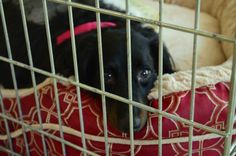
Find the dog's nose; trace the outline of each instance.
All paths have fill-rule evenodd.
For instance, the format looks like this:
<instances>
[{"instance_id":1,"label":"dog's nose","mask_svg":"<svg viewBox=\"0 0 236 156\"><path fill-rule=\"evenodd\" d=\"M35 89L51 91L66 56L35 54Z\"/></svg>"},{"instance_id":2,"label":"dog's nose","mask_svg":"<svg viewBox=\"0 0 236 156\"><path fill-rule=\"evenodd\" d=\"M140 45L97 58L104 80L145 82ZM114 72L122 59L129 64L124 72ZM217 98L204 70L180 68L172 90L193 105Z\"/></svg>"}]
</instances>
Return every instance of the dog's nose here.
<instances>
[{"instance_id":1,"label":"dog's nose","mask_svg":"<svg viewBox=\"0 0 236 156\"><path fill-rule=\"evenodd\" d=\"M136 116L133 120L133 125L134 131L138 131L140 129L141 123L141 119L137 117Z\"/></svg>"}]
</instances>

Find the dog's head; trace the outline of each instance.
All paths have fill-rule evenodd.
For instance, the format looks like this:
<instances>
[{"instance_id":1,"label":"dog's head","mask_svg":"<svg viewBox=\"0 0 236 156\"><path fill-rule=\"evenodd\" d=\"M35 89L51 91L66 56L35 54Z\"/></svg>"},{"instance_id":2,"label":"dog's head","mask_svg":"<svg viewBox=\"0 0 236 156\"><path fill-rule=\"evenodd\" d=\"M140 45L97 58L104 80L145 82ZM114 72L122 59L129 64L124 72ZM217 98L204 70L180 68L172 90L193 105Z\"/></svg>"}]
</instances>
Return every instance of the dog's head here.
<instances>
[{"instance_id":1,"label":"dog's head","mask_svg":"<svg viewBox=\"0 0 236 156\"><path fill-rule=\"evenodd\" d=\"M141 28L141 30L131 30L132 72L132 99L135 101L146 105L148 103L147 99L147 95L153 86L153 84L157 77L158 69L158 35L153 30L145 28ZM126 32L125 27L121 29L106 29L102 30L102 43L103 55L104 71L105 89L106 91L123 97L128 98L128 82L127 59L127 51ZM80 82L99 88L101 87L100 80L98 46L97 35L96 30L85 35L77 36L76 39L79 67ZM129 105L107 97L106 100L107 113L108 121L115 127L122 131L127 132L129 131ZM146 124L147 116L147 112L136 107L133 107L133 119L134 131L138 131ZM170 56L165 46L164 45L163 56L163 69L164 73L173 73ZM73 69L71 59L67 59L67 64Z\"/></svg>"}]
</instances>

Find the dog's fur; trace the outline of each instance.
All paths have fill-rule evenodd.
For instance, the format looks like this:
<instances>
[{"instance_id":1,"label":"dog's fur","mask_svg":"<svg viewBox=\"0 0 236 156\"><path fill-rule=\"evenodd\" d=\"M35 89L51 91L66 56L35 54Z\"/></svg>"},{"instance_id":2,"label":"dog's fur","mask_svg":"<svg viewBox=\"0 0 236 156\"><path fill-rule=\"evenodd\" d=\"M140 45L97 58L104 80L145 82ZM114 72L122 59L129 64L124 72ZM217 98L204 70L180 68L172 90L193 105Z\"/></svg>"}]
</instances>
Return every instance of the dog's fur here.
<instances>
[{"instance_id":1,"label":"dog's fur","mask_svg":"<svg viewBox=\"0 0 236 156\"><path fill-rule=\"evenodd\" d=\"M132 46L132 78L133 100L145 104L147 103L147 95L157 77L158 67L158 35L151 29L147 28L143 28L141 23L132 22L131 38ZM126 20L105 15L101 15L101 21L115 22L117 26L113 28L103 28L102 31L103 56L105 76L105 91L127 98L128 96L127 56L126 33ZM75 36L80 80L81 82L100 89L99 63L98 61L97 30ZM56 44L56 37L70 28L69 26L67 10L59 11L55 10L50 18L50 24L53 50L55 62L56 73L59 73L66 77L74 74L73 60L70 39L58 46ZM21 14L18 6L9 1L4 2L4 6L13 59L22 63L29 64L27 51L22 24ZM34 66L43 70L50 71L50 65L45 27L41 22L38 23L34 21L28 20L29 37L31 42L31 48ZM128 105L106 97L107 105L107 111L108 119L112 125L122 131L129 132L129 114ZM75 26L87 22L96 21L95 13L78 9L73 9L74 19ZM17 82L19 88L30 87L32 83L30 72L22 68L15 67ZM10 64L0 61L0 72L1 70L0 83L6 88L13 88L13 84L11 80ZM134 119L134 130L138 131L145 125L147 117L147 112L134 107L133 109ZM172 73L171 57L164 45L163 69L164 73ZM0 26L0 55L8 57L4 36L2 23ZM46 78L42 75L36 73L36 80L38 84ZM104 9L107 5L101 4Z\"/></svg>"}]
</instances>

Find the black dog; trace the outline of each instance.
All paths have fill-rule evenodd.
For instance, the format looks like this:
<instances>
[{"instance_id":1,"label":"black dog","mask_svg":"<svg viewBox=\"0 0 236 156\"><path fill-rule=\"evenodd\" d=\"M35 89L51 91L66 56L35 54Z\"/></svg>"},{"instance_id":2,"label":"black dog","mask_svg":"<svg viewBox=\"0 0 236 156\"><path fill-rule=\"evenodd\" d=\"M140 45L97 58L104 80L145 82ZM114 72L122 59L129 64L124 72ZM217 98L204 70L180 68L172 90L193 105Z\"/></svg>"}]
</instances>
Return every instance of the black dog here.
<instances>
[{"instance_id":1,"label":"black dog","mask_svg":"<svg viewBox=\"0 0 236 156\"><path fill-rule=\"evenodd\" d=\"M126 20L105 15L101 15L101 19L102 23L109 24L109 26L102 28L102 36L105 88L106 91L126 98L128 97L127 58L126 31ZM147 103L147 95L152 87L157 77L158 67L158 35L151 29L147 28L143 28L141 23L136 22L132 22L131 38L132 46L132 78L133 100L145 104ZM80 81L93 87L100 88L100 82L99 69L97 32L95 28L91 30L75 35ZM61 36L65 36L65 32L69 30L69 26L67 10L59 11L55 10L55 16L50 17L50 24L54 57L55 61L56 73L59 73L66 77L74 74L71 42L70 38L65 38L60 41L58 40ZM4 2L4 6L13 59L22 63L29 64L26 46L20 11L18 6L10 2ZM45 26L41 23L36 23L28 20L29 37L31 42L31 48L34 66L41 69L51 72L50 65L47 40ZM129 132L129 114L128 105L106 97L107 105L108 119L112 125L122 131ZM85 11L80 9L73 8L74 21L75 27L90 23L96 22L96 17L94 12ZM20 67L15 67L18 88L31 87L32 83L30 72ZM9 64L0 60L0 72L1 70L0 83L6 88L13 88L13 84L11 80L11 73ZM133 109L134 119L134 130L138 131L145 125L147 117L147 112L134 107ZM173 73L171 58L165 46L164 45L163 58L164 65L163 69L164 73ZM3 25L0 23L0 56L8 57L3 30ZM38 84L46 78L42 75L36 73L36 80ZM101 4L103 8L108 8L105 4Z\"/></svg>"}]
</instances>

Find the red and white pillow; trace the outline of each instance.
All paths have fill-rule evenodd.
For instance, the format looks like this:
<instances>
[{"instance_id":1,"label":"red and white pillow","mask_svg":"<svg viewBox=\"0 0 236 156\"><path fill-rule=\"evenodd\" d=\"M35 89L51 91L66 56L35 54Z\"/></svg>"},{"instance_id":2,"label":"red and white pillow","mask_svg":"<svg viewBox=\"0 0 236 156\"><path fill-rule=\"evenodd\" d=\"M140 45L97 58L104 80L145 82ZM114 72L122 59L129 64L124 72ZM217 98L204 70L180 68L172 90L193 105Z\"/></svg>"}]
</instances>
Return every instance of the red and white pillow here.
<instances>
[{"instance_id":1,"label":"red and white pillow","mask_svg":"<svg viewBox=\"0 0 236 156\"><path fill-rule=\"evenodd\" d=\"M195 121L202 124L219 130L224 131L226 126L228 102L229 98L229 83L220 82L215 85L210 85L196 89ZM81 94L82 100L84 124L87 149L100 155L105 155L105 148L102 115L99 98L95 98L88 92L82 90ZM74 86L58 83L58 90L61 112L61 116L64 132L64 139L78 146L82 146L81 139L80 124L76 90ZM185 155L188 151L188 137L189 129L188 125L182 123L174 120L163 117L163 156L178 155ZM59 131L58 120L53 85L47 84L39 89L39 100L41 109L41 113L44 130L46 132L60 137ZM158 114L150 113L146 127L139 132L135 133L135 155L152 155L158 153ZM222 155L223 150L224 138L210 133L204 130L198 128L194 128L194 134L193 151L194 155L202 155L207 156L211 155L218 156ZM191 91L183 91L163 96L163 107L164 111L184 118L189 119L190 101ZM117 155L130 155L130 142L128 134L123 133L111 127L108 122L109 150L110 154ZM39 130L39 125L35 101L33 93L21 97L21 105L23 113L24 122ZM22 126L8 120L8 124L11 132L14 151L25 156L25 147L22 132ZM31 155L44 155L43 152L41 135L35 131L28 130L26 132ZM7 115L19 120L19 114L15 97L5 97L3 100ZM62 155L61 143L45 135L46 144L49 155ZM8 148L8 143L6 135L6 129L2 117L0 120L0 145ZM66 149L67 155L81 155L80 151L66 145ZM153 100L152 106L157 107L157 100ZM0 151L1 156L7 155L6 152Z\"/></svg>"}]
</instances>

